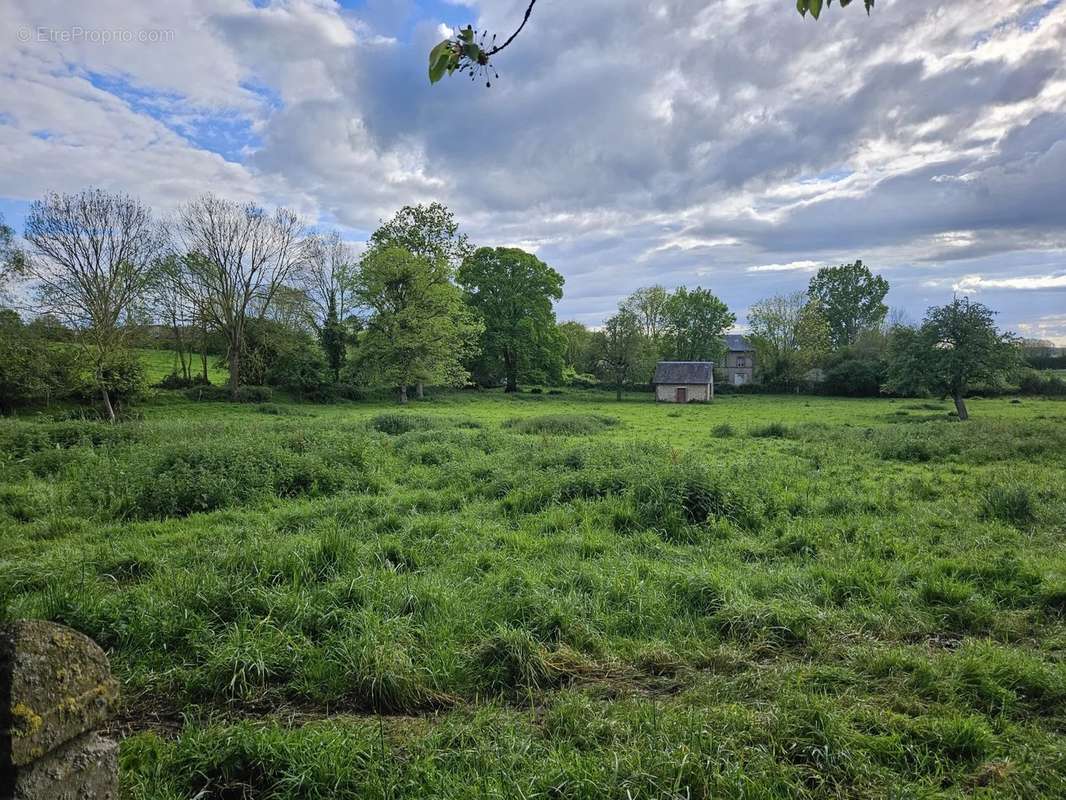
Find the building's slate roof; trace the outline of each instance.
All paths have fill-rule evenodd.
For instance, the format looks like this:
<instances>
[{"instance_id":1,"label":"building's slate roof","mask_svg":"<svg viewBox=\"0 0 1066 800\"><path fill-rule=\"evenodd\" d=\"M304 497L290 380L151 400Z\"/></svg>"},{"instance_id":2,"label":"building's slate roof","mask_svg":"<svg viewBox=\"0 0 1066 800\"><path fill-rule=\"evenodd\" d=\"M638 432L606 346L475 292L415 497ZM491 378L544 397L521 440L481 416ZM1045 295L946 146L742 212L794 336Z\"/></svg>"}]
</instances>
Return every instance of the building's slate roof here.
<instances>
[{"instance_id":1,"label":"building's slate roof","mask_svg":"<svg viewBox=\"0 0 1066 800\"><path fill-rule=\"evenodd\" d=\"M664 362L657 363L653 384L679 384L706 385L711 383L713 362Z\"/></svg>"},{"instance_id":2,"label":"building's slate roof","mask_svg":"<svg viewBox=\"0 0 1066 800\"><path fill-rule=\"evenodd\" d=\"M735 334L727 334L724 336L727 348L731 352L750 352L754 349L750 342L742 335Z\"/></svg>"}]
</instances>

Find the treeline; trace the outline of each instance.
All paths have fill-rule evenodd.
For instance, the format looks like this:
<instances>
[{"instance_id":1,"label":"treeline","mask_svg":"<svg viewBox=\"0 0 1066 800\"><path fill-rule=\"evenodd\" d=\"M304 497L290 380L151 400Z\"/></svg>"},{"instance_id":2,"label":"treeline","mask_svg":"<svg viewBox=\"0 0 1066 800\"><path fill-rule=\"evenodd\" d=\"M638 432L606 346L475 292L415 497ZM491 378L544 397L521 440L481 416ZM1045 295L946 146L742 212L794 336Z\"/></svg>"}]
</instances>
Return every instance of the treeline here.
<instances>
[{"instance_id":1,"label":"treeline","mask_svg":"<svg viewBox=\"0 0 1066 800\"><path fill-rule=\"evenodd\" d=\"M144 387L143 365L129 350L149 336L175 352L175 371L162 384L211 398L263 396L249 387L270 386L316 401L359 396L368 388L390 387L402 403L428 386L502 386L513 393L523 384L582 385L647 386L658 360L725 362L725 334L737 321L725 303L706 288L642 288L623 300L599 331L556 319L554 305L562 297L564 278L534 255L515 248L474 247L442 204L406 206L374 231L360 257L334 232L310 232L296 214L205 195L182 206L173 218L159 221L141 201L123 194L89 190L73 194L54 194L32 204L25 224L26 253L17 248L12 230L0 223L0 280L31 279L35 317L28 324L9 310L0 317L0 402L5 410L49 400L97 398L109 420ZM860 262L818 270L805 291L766 298L749 308L748 319L760 385L775 391L812 387L835 394L862 396L888 391L953 395L964 417L963 395L978 383L993 384L1017 373L1022 353L1014 337L996 331L991 310L965 299L931 311L920 327L887 321L887 282ZM225 361L229 386L208 388L209 360Z\"/></svg>"},{"instance_id":2,"label":"treeline","mask_svg":"<svg viewBox=\"0 0 1066 800\"><path fill-rule=\"evenodd\" d=\"M4 312L1 366L5 409L52 399L79 399L90 387L109 420L143 383L143 367L129 350L149 336L175 352L176 369L164 383L171 388L207 387L209 358L223 358L230 374L226 396L239 400L248 386L271 385L315 401L358 394L368 387L393 387L402 403L412 388L420 396L424 385L461 386L471 381L516 390L521 382L558 383L564 379L564 340L555 321L554 303L562 297L563 277L532 254L513 248L473 248L443 204L405 207L373 233L359 258L335 233L311 233L294 212L234 202L208 194L181 207L172 220L156 220L149 207L127 195L88 190L73 194L54 194L32 204L24 226L25 254L17 249L11 229L3 225L3 278L28 277L33 288L34 321L26 324L12 311ZM217 397L205 388L196 393Z\"/></svg>"}]
</instances>

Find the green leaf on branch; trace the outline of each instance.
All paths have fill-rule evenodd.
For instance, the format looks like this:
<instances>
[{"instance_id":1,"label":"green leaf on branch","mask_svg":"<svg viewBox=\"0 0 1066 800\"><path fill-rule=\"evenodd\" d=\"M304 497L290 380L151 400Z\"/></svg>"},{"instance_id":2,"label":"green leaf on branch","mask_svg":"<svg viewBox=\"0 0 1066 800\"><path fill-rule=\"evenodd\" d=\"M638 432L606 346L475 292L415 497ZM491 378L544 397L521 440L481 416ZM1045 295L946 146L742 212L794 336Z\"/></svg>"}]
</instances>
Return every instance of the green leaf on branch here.
<instances>
[{"instance_id":1,"label":"green leaf on branch","mask_svg":"<svg viewBox=\"0 0 1066 800\"><path fill-rule=\"evenodd\" d=\"M797 0L797 10L801 15L805 16L808 10L809 6L810 0Z\"/></svg>"},{"instance_id":2,"label":"green leaf on branch","mask_svg":"<svg viewBox=\"0 0 1066 800\"><path fill-rule=\"evenodd\" d=\"M823 5L823 0L809 0L808 6L811 14L817 20L820 16Z\"/></svg>"},{"instance_id":3,"label":"green leaf on branch","mask_svg":"<svg viewBox=\"0 0 1066 800\"><path fill-rule=\"evenodd\" d=\"M450 40L444 40L434 47L430 54L429 61L429 78L431 83L436 83L443 77L445 73L454 69L453 61L455 58L455 54L452 44Z\"/></svg>"}]
</instances>

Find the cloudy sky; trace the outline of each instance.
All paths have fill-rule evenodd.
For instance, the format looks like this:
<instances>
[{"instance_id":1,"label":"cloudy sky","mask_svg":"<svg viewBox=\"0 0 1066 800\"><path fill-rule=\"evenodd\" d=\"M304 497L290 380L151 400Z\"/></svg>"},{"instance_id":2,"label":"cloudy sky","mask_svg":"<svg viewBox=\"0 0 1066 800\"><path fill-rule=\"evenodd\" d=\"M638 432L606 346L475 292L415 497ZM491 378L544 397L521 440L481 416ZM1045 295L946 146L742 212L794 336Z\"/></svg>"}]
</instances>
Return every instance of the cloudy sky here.
<instances>
[{"instance_id":1,"label":"cloudy sky","mask_svg":"<svg viewBox=\"0 0 1066 800\"><path fill-rule=\"evenodd\" d=\"M426 77L427 52L448 27L467 23L508 34L520 19L525 0L175 0L139 3L122 0L8 0L0 5L0 147L0 212L18 230L30 201L49 191L98 186L137 194L164 214L203 191L294 207L317 227L335 227L355 243L403 204L440 200L451 206L474 241L533 249L568 279L559 315L598 325L621 296L644 284L703 285L718 293L742 317L753 300L803 287L816 267L861 258L891 281L890 303L917 321L927 307L964 292L1001 311L1000 323L1026 335L1066 339L1066 2L1037 0L880 0L870 19L859 6L830 9L818 23L798 17L790 0L539 0L527 30L499 59L500 78L491 89L455 77L431 88Z\"/></svg>"}]
</instances>

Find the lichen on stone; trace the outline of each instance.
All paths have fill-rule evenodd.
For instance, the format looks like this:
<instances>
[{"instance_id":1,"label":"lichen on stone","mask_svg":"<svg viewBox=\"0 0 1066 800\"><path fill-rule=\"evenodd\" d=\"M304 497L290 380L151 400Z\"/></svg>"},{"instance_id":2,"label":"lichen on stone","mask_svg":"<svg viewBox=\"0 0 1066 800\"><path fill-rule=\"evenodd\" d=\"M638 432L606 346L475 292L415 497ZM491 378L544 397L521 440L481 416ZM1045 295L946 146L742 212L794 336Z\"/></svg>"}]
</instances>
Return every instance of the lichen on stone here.
<instances>
[{"instance_id":1,"label":"lichen on stone","mask_svg":"<svg viewBox=\"0 0 1066 800\"><path fill-rule=\"evenodd\" d=\"M39 732L43 724L43 718L23 702L19 702L12 705L11 712L13 727L11 733L13 737L31 736Z\"/></svg>"}]
</instances>

